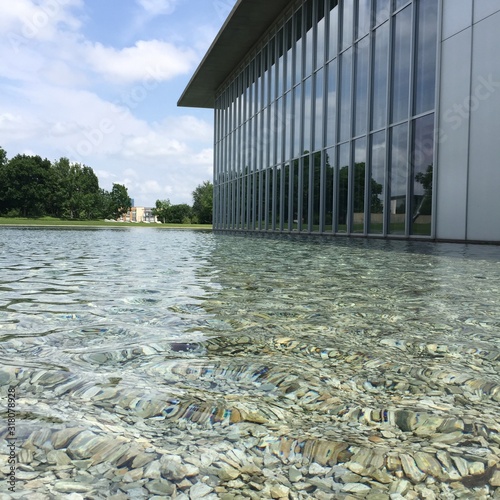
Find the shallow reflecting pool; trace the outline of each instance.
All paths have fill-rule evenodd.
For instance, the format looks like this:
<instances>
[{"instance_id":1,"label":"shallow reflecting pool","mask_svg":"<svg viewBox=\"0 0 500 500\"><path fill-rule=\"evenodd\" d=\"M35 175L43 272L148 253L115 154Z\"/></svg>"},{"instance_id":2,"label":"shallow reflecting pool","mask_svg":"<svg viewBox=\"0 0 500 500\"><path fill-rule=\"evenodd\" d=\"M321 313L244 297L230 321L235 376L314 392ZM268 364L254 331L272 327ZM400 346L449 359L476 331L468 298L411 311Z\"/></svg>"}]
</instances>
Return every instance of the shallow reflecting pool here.
<instances>
[{"instance_id":1,"label":"shallow reflecting pool","mask_svg":"<svg viewBox=\"0 0 500 500\"><path fill-rule=\"evenodd\" d=\"M0 375L2 410L0 437L0 479L0 498L175 498L179 499L300 498L335 499L500 498L500 247L336 239L328 243L222 236L204 232L132 228L124 230L92 229L0 229ZM8 461L13 441L16 446L15 493L8 490L12 476ZM15 436L6 424L14 417Z\"/></svg>"}]
</instances>

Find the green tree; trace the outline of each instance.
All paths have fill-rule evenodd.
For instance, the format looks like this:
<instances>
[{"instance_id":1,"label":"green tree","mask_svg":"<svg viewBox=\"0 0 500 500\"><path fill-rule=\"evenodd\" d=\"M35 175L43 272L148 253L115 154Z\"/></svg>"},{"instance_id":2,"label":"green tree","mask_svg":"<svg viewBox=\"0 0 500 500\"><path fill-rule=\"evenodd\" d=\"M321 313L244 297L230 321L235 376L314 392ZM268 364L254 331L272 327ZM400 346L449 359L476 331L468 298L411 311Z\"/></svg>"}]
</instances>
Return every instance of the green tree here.
<instances>
[{"instance_id":1,"label":"green tree","mask_svg":"<svg viewBox=\"0 0 500 500\"><path fill-rule=\"evenodd\" d=\"M43 159L39 156L17 155L9 161L5 163L5 156L2 160L3 163L1 167L2 197L1 204L2 212L12 215L20 215L24 217L37 217L46 213L46 206L50 191L50 172L51 164L49 160Z\"/></svg>"},{"instance_id":2,"label":"green tree","mask_svg":"<svg viewBox=\"0 0 500 500\"><path fill-rule=\"evenodd\" d=\"M123 185L117 184L113 184L113 186L110 195L110 204L109 209L113 218L117 219L123 214L127 212L131 207L132 202L130 197L129 197L127 188Z\"/></svg>"},{"instance_id":3,"label":"green tree","mask_svg":"<svg viewBox=\"0 0 500 500\"><path fill-rule=\"evenodd\" d=\"M199 223L206 224L212 224L213 204L213 184L209 181L205 181L195 189L192 194L194 200L193 207L193 213Z\"/></svg>"},{"instance_id":4,"label":"green tree","mask_svg":"<svg viewBox=\"0 0 500 500\"><path fill-rule=\"evenodd\" d=\"M174 223L190 223L192 214L192 208L187 204L178 204L170 206L169 215L169 222Z\"/></svg>"},{"instance_id":5,"label":"green tree","mask_svg":"<svg viewBox=\"0 0 500 500\"><path fill-rule=\"evenodd\" d=\"M160 222L165 223L170 222L170 214L171 204L169 199L164 200L156 200L155 206L152 210L152 214L157 217Z\"/></svg>"},{"instance_id":6,"label":"green tree","mask_svg":"<svg viewBox=\"0 0 500 500\"><path fill-rule=\"evenodd\" d=\"M4 166L7 162L7 154L5 150L1 147L0 148L0 168Z\"/></svg>"},{"instance_id":7,"label":"green tree","mask_svg":"<svg viewBox=\"0 0 500 500\"><path fill-rule=\"evenodd\" d=\"M419 204L416 208L415 212L413 215L413 223L421 215L431 215L432 211L432 195L433 173L433 164L427 166L426 172L418 172L415 176L415 180L423 186L424 192Z\"/></svg>"}]
</instances>

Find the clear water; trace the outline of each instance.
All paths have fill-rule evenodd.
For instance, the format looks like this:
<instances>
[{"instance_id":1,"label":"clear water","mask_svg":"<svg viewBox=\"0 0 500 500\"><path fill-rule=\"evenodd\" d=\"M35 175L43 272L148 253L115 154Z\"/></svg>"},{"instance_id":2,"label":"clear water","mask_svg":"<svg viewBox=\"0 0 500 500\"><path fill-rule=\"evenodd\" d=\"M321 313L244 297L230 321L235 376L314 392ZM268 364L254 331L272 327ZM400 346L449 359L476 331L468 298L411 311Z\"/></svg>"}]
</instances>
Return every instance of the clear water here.
<instances>
[{"instance_id":1,"label":"clear water","mask_svg":"<svg viewBox=\"0 0 500 500\"><path fill-rule=\"evenodd\" d=\"M133 228L125 230L85 229L0 229L0 364L3 396L8 385L18 385L18 432L27 438L33 428L74 426L103 429L136 440L147 438L152 448L178 450L185 440L197 452L193 436L204 435L203 446L241 446L251 455L253 447L292 461L287 441L303 443L295 452L331 466L320 447L305 452L303 442L344 442L348 448L338 462L347 462L360 446L399 448L411 454L430 447L451 452L461 446L474 456L498 451L500 384L500 251L498 247L337 239L329 243L234 237L202 232ZM449 429L438 425L448 418L454 422Z\"/></svg>"}]
</instances>

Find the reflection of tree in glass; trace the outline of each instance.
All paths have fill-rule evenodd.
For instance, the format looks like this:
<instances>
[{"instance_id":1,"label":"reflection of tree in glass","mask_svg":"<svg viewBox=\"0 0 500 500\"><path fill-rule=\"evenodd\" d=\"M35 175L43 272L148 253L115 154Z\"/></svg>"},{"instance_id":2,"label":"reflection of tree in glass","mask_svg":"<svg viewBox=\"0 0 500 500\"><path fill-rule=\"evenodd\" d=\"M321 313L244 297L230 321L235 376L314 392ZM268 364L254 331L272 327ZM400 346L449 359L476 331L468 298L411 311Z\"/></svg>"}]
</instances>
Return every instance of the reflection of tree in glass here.
<instances>
[{"instance_id":1,"label":"reflection of tree in glass","mask_svg":"<svg viewBox=\"0 0 500 500\"><path fill-rule=\"evenodd\" d=\"M353 185L353 213L363 213L365 201L365 174L366 168L364 162L355 163ZM339 224L345 224L347 217L348 178L349 166L345 166L339 169L339 189L338 193L339 201ZM370 202L371 204L370 209L372 213L382 213L383 209L383 205L379 197L382 192L383 188L382 184L378 183L374 178L371 178L370 192L371 198Z\"/></svg>"},{"instance_id":2,"label":"reflection of tree in glass","mask_svg":"<svg viewBox=\"0 0 500 500\"><path fill-rule=\"evenodd\" d=\"M413 222L415 222L420 215L431 215L432 211L432 193L433 171L433 164L427 166L427 170L424 172L418 172L415 176L415 180L423 186L424 193L416 210L413 216Z\"/></svg>"}]
</instances>

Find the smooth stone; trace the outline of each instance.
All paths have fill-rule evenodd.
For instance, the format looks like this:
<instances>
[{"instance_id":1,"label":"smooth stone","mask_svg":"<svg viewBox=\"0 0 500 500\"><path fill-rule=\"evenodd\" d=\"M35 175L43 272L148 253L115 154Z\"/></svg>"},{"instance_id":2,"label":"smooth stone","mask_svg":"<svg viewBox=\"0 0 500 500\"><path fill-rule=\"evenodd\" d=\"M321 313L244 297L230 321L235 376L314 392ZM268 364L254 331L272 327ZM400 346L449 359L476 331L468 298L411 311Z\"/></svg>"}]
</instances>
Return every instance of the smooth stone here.
<instances>
[{"instance_id":1,"label":"smooth stone","mask_svg":"<svg viewBox=\"0 0 500 500\"><path fill-rule=\"evenodd\" d=\"M169 496L174 494L175 490L175 486L169 482L165 480L160 479L158 480L153 480L146 484L146 487L150 493L160 495L164 495Z\"/></svg>"},{"instance_id":2,"label":"smooth stone","mask_svg":"<svg viewBox=\"0 0 500 500\"><path fill-rule=\"evenodd\" d=\"M155 460L147 465L146 469L145 469L143 477L150 479L160 479L161 475L160 468L161 470L161 466L159 461Z\"/></svg>"},{"instance_id":3,"label":"smooth stone","mask_svg":"<svg viewBox=\"0 0 500 500\"><path fill-rule=\"evenodd\" d=\"M213 488L203 483L196 483L190 488L189 493L189 497L191 500L195 500L199 498L202 498L210 494L213 490Z\"/></svg>"},{"instance_id":4,"label":"smooth stone","mask_svg":"<svg viewBox=\"0 0 500 500\"><path fill-rule=\"evenodd\" d=\"M290 482L295 483L300 481L303 477L301 472L294 466L291 466L289 470L289 478Z\"/></svg>"},{"instance_id":5,"label":"smooth stone","mask_svg":"<svg viewBox=\"0 0 500 500\"><path fill-rule=\"evenodd\" d=\"M218 476L220 480L225 482L230 481L236 479L240 476L240 472L234 468L229 466L227 466L218 471Z\"/></svg>"},{"instance_id":6,"label":"smooth stone","mask_svg":"<svg viewBox=\"0 0 500 500\"><path fill-rule=\"evenodd\" d=\"M284 498L288 498L290 490L289 488L283 485L276 485L272 486L270 490L271 498L275 499Z\"/></svg>"},{"instance_id":7,"label":"smooth stone","mask_svg":"<svg viewBox=\"0 0 500 500\"><path fill-rule=\"evenodd\" d=\"M56 481L54 484L54 489L59 492L64 493L86 493L92 490L92 486L66 481Z\"/></svg>"},{"instance_id":8,"label":"smooth stone","mask_svg":"<svg viewBox=\"0 0 500 500\"><path fill-rule=\"evenodd\" d=\"M309 466L308 473L310 475L325 475L328 470L328 469L314 462Z\"/></svg>"},{"instance_id":9,"label":"smooth stone","mask_svg":"<svg viewBox=\"0 0 500 500\"><path fill-rule=\"evenodd\" d=\"M500 470L497 469L493 474L489 482L491 486L495 487L499 487L500 485Z\"/></svg>"},{"instance_id":10,"label":"smooth stone","mask_svg":"<svg viewBox=\"0 0 500 500\"><path fill-rule=\"evenodd\" d=\"M485 470L485 465L481 462L473 462L469 464L469 474L474 475L479 475L484 474Z\"/></svg>"},{"instance_id":11,"label":"smooth stone","mask_svg":"<svg viewBox=\"0 0 500 500\"><path fill-rule=\"evenodd\" d=\"M59 466L64 465L70 465L72 462L68 455L65 452L61 450L51 450L47 455L47 462L51 464L55 464Z\"/></svg>"},{"instance_id":12,"label":"smooth stone","mask_svg":"<svg viewBox=\"0 0 500 500\"><path fill-rule=\"evenodd\" d=\"M370 487L364 484L360 483L348 483L342 486L342 491L344 492L361 493L365 493L371 489Z\"/></svg>"},{"instance_id":13,"label":"smooth stone","mask_svg":"<svg viewBox=\"0 0 500 500\"><path fill-rule=\"evenodd\" d=\"M54 433L51 438L51 442L55 450L65 448L69 445L75 436L84 431L84 428L67 428L60 431Z\"/></svg>"}]
</instances>

